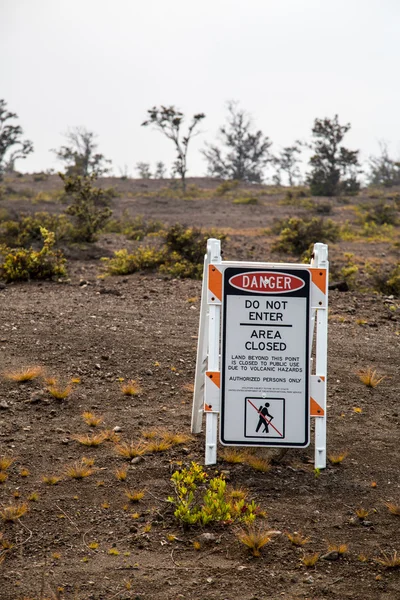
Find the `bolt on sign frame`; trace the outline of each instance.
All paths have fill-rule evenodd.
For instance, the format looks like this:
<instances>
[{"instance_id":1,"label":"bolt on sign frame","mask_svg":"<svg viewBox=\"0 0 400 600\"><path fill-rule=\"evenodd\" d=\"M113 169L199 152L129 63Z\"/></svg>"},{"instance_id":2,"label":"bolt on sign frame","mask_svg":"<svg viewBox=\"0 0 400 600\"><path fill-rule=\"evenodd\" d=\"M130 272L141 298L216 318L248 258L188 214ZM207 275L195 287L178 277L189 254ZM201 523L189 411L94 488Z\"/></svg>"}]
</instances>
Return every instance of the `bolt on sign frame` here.
<instances>
[{"instance_id":1,"label":"bolt on sign frame","mask_svg":"<svg viewBox=\"0 0 400 600\"><path fill-rule=\"evenodd\" d=\"M220 420L220 440L223 445L275 447L307 447L310 436L310 417L315 419L315 468L326 468L326 409L328 280L329 265L327 244L315 243L310 264L243 262L222 261L220 240L208 239L204 265L191 429L193 433L201 433L204 412L206 416L206 436L205 465L217 463L218 420Z\"/></svg>"}]
</instances>

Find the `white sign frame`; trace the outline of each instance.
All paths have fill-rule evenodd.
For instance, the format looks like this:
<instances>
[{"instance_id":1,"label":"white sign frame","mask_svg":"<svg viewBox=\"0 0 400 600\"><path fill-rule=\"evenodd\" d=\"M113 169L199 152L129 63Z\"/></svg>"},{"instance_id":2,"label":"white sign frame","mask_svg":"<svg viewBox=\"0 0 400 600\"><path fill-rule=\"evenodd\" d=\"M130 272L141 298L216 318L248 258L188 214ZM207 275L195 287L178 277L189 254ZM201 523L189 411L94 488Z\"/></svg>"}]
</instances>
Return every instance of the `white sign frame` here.
<instances>
[{"instance_id":1,"label":"white sign frame","mask_svg":"<svg viewBox=\"0 0 400 600\"><path fill-rule=\"evenodd\" d=\"M243 262L222 261L220 241L215 239L209 239L207 243L207 254L205 255L200 314L197 356L193 399L192 422L191 429L193 433L201 433L203 417L206 413L206 438L205 465L212 465L217 463L218 418L220 414L221 396L221 374L220 369L222 282L224 268L237 267L255 269L294 270L298 269L309 270L311 275L311 292L310 297L311 311L309 341L310 357L312 368L308 384L310 399L310 417L315 418L315 451L314 458L315 468L322 469L326 467L326 400L327 366L328 277L329 269L327 244L314 243L313 256L310 264ZM315 338L315 359L311 359L311 350Z\"/></svg>"}]
</instances>

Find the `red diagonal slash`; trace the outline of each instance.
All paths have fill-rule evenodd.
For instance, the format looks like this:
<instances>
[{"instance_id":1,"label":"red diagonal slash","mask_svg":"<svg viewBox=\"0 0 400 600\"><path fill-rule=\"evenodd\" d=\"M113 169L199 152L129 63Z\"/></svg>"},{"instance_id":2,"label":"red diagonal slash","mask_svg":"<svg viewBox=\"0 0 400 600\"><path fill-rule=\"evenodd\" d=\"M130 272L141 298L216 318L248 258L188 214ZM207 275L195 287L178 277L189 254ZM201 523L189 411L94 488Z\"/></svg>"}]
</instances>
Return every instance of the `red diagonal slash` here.
<instances>
[{"instance_id":1,"label":"red diagonal slash","mask_svg":"<svg viewBox=\"0 0 400 600\"><path fill-rule=\"evenodd\" d=\"M258 410L256 406L252 403L250 399L247 399L249 403L254 407L257 412L265 421L267 425L271 425L276 432L281 436L279 437L283 437L283 436L275 426L263 415L261 411Z\"/></svg>"}]
</instances>

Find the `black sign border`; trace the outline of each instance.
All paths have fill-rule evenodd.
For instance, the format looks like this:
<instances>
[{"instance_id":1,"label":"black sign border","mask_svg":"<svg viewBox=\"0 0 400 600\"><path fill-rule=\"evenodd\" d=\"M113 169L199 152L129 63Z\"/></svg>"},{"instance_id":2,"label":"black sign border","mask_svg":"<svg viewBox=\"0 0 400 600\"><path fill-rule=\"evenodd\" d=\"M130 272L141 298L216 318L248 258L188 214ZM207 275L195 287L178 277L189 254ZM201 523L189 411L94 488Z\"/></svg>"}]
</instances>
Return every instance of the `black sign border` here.
<instances>
[{"instance_id":1,"label":"black sign border","mask_svg":"<svg viewBox=\"0 0 400 600\"><path fill-rule=\"evenodd\" d=\"M309 446L310 442L310 392L309 388L310 384L310 317L311 295L311 272L306 268L296 269L292 269L279 265L273 266L247 267L246 266L230 267L225 268L223 278L222 317L222 329L221 336L222 340L221 351L221 396L220 419L220 443L226 446L273 447L294 447L305 448ZM224 436L225 387L226 357L226 321L227 317L226 304L226 298L229 289L229 295L265 296L267 299L269 296L292 297L305 297L307 310L306 313L306 376L305 388L306 402L306 416L305 423L304 442L287 444L275 442L237 441L225 441ZM229 279L235 275L243 273L260 272L267 272L276 271L276 272L300 277L305 282L305 286L292 292L267 294L238 289L229 284Z\"/></svg>"}]
</instances>

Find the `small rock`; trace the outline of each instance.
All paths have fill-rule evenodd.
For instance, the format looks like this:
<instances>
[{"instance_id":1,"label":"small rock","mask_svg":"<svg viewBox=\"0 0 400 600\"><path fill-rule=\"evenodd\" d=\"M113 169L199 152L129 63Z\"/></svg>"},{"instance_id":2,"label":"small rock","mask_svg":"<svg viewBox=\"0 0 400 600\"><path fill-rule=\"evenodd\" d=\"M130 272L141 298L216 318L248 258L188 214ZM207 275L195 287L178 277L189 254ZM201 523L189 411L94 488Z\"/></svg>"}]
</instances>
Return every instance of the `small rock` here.
<instances>
[{"instance_id":1,"label":"small rock","mask_svg":"<svg viewBox=\"0 0 400 600\"><path fill-rule=\"evenodd\" d=\"M117 433L122 431L122 428L119 426L115 426L113 429L114 432Z\"/></svg>"},{"instance_id":2,"label":"small rock","mask_svg":"<svg viewBox=\"0 0 400 600\"><path fill-rule=\"evenodd\" d=\"M4 400L0 401L0 408L1 410L5 410L10 408L8 403Z\"/></svg>"},{"instance_id":3,"label":"small rock","mask_svg":"<svg viewBox=\"0 0 400 600\"><path fill-rule=\"evenodd\" d=\"M348 522L350 526L356 526L360 523L359 522L358 518L354 517L353 517L351 518L350 518Z\"/></svg>"},{"instance_id":4,"label":"small rock","mask_svg":"<svg viewBox=\"0 0 400 600\"><path fill-rule=\"evenodd\" d=\"M65 438L61 440L61 443L64 445L68 445L70 441L68 438Z\"/></svg>"},{"instance_id":5,"label":"small rock","mask_svg":"<svg viewBox=\"0 0 400 600\"><path fill-rule=\"evenodd\" d=\"M2 290L6 289L6 284L2 282L0 282L0 290Z\"/></svg>"},{"instance_id":6,"label":"small rock","mask_svg":"<svg viewBox=\"0 0 400 600\"><path fill-rule=\"evenodd\" d=\"M215 534L207 532L203 533L198 537L204 542L208 542L208 543L216 541L217 537Z\"/></svg>"},{"instance_id":7,"label":"small rock","mask_svg":"<svg viewBox=\"0 0 400 600\"><path fill-rule=\"evenodd\" d=\"M364 521L363 519L362 524L365 527L369 527L373 526L373 522L365 520Z\"/></svg>"},{"instance_id":8,"label":"small rock","mask_svg":"<svg viewBox=\"0 0 400 600\"><path fill-rule=\"evenodd\" d=\"M304 579L303 582L303 583L312 584L314 583L314 579L310 574L310 576Z\"/></svg>"},{"instance_id":9,"label":"small rock","mask_svg":"<svg viewBox=\"0 0 400 600\"><path fill-rule=\"evenodd\" d=\"M95 366L96 369L101 370L101 365L98 363L96 363Z\"/></svg>"},{"instance_id":10,"label":"small rock","mask_svg":"<svg viewBox=\"0 0 400 600\"><path fill-rule=\"evenodd\" d=\"M335 561L339 559L339 553L336 551L331 551L321 557L322 559L330 561Z\"/></svg>"},{"instance_id":11,"label":"small rock","mask_svg":"<svg viewBox=\"0 0 400 600\"><path fill-rule=\"evenodd\" d=\"M131 464L138 464L144 461L145 460L143 456L136 456L138 457L134 457L131 461Z\"/></svg>"},{"instance_id":12,"label":"small rock","mask_svg":"<svg viewBox=\"0 0 400 600\"><path fill-rule=\"evenodd\" d=\"M103 355L102 354L101 359L105 361L109 360L109 355Z\"/></svg>"},{"instance_id":13,"label":"small rock","mask_svg":"<svg viewBox=\"0 0 400 600\"><path fill-rule=\"evenodd\" d=\"M146 374L147 376L151 376L153 375L153 371L149 369L147 371L146 369Z\"/></svg>"}]
</instances>

